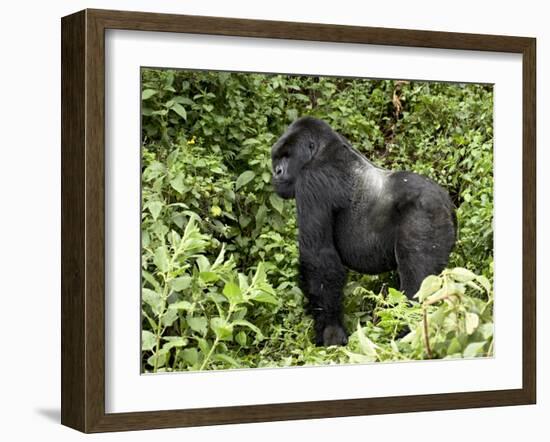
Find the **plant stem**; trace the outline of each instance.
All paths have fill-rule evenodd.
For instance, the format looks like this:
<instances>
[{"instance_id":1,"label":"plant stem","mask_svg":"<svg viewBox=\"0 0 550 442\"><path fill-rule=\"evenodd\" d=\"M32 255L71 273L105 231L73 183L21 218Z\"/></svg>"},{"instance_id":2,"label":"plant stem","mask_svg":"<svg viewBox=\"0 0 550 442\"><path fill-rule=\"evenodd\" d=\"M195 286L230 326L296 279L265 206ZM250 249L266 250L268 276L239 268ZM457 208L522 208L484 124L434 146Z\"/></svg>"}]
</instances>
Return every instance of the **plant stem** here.
<instances>
[{"instance_id":1,"label":"plant stem","mask_svg":"<svg viewBox=\"0 0 550 442\"><path fill-rule=\"evenodd\" d=\"M170 259L168 266L168 271L162 274L164 282L163 290L161 295L164 302L164 306L163 311L159 312L158 319L158 325L156 333L156 354L154 366L154 373L156 373L158 369L158 363L160 347L160 342L161 336L164 331L162 327L162 318L166 311L167 305L166 301L168 296L169 285L171 280L170 273L174 266L175 262L179 255L183 252L185 244L185 235L184 235L174 252Z\"/></svg>"},{"instance_id":2,"label":"plant stem","mask_svg":"<svg viewBox=\"0 0 550 442\"><path fill-rule=\"evenodd\" d=\"M491 342L487 351L486 356L489 357L493 356L493 349L494 339L491 339Z\"/></svg>"},{"instance_id":3,"label":"plant stem","mask_svg":"<svg viewBox=\"0 0 550 442\"><path fill-rule=\"evenodd\" d=\"M213 353L215 348L219 342L219 339L220 338L216 337L209 352L208 353L205 358L199 369L199 371L205 370L204 369L209 361L209 360Z\"/></svg>"},{"instance_id":4,"label":"plant stem","mask_svg":"<svg viewBox=\"0 0 550 442\"><path fill-rule=\"evenodd\" d=\"M156 332L156 354L154 366L154 373L156 373L158 369L158 363L160 347L160 340L163 333L162 328L162 318L166 310L166 301L169 282L167 274L162 276L165 282L163 289L162 298L165 302L165 306L161 312L159 312L158 319L158 324Z\"/></svg>"},{"instance_id":5,"label":"plant stem","mask_svg":"<svg viewBox=\"0 0 550 442\"><path fill-rule=\"evenodd\" d=\"M199 371L201 371L205 368L215 349L215 348L219 342L219 339L217 335L211 347L211 348L202 363L199 369ZM232 303L230 306L228 310L227 316L224 320L227 322L230 322L230 319L235 307ZM221 313L220 316L222 316Z\"/></svg>"},{"instance_id":6,"label":"plant stem","mask_svg":"<svg viewBox=\"0 0 550 442\"><path fill-rule=\"evenodd\" d=\"M423 311L423 315L424 335L426 348L428 355L429 359L432 359L432 354L429 341L429 336L427 312L427 309L424 305Z\"/></svg>"}]
</instances>

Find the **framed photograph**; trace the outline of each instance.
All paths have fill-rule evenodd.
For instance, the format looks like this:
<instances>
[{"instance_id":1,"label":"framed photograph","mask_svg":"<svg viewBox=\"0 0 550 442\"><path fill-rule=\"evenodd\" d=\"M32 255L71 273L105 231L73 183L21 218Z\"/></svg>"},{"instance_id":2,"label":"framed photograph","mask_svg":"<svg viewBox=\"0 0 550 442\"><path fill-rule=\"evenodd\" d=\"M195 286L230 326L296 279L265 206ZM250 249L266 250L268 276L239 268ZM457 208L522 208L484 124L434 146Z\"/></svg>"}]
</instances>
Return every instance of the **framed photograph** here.
<instances>
[{"instance_id":1,"label":"framed photograph","mask_svg":"<svg viewBox=\"0 0 550 442\"><path fill-rule=\"evenodd\" d=\"M97 432L530 404L536 401L535 282L536 257L535 118L536 41L531 38L98 10L87 10L62 18L62 423L84 432Z\"/></svg>"}]
</instances>

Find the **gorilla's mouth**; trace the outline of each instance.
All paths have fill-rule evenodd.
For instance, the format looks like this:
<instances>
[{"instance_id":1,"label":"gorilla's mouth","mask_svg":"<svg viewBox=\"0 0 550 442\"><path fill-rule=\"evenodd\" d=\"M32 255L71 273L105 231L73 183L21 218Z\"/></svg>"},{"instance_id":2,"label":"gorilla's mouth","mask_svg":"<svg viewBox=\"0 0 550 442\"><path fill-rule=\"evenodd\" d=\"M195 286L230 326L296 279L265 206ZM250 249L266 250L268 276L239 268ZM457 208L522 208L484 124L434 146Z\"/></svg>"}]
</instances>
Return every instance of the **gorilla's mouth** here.
<instances>
[{"instance_id":1,"label":"gorilla's mouth","mask_svg":"<svg viewBox=\"0 0 550 442\"><path fill-rule=\"evenodd\" d=\"M294 183L290 181L286 180L278 180L274 179L272 181L275 191L281 198L288 199L294 198Z\"/></svg>"}]
</instances>

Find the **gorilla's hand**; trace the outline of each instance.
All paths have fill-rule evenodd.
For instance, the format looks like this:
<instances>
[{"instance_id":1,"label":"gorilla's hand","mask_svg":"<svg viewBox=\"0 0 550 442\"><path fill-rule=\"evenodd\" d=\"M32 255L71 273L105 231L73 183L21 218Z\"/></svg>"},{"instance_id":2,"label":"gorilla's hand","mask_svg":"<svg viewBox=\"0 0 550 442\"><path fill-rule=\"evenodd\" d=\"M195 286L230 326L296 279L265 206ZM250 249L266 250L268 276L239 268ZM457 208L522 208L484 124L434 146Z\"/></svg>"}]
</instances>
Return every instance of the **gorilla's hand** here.
<instances>
[{"instance_id":1,"label":"gorilla's hand","mask_svg":"<svg viewBox=\"0 0 550 442\"><path fill-rule=\"evenodd\" d=\"M342 326L338 325L329 325L324 328L323 332L322 341L322 345L327 346L335 345L342 346L346 345L348 342L347 334L345 330Z\"/></svg>"}]
</instances>

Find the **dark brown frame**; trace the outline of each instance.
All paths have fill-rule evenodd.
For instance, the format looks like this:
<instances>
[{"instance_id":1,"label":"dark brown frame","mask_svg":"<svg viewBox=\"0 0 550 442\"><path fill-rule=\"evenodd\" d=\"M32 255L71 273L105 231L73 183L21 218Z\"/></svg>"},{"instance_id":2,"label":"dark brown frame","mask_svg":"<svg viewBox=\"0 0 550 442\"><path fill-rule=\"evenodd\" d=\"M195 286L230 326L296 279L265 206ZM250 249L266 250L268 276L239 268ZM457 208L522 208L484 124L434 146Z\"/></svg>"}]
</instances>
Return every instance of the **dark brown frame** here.
<instances>
[{"instance_id":1,"label":"dark brown frame","mask_svg":"<svg viewBox=\"0 0 550 442\"><path fill-rule=\"evenodd\" d=\"M62 396L61 423L84 432L113 431L346 416L528 404L536 402L536 195L536 40L532 38L302 23L100 10L84 10L62 19L62 335ZM105 336L104 299L105 199L104 170L105 136L104 33L105 29L119 29L336 42L516 53L523 55L523 386L519 389L277 404L105 414Z\"/></svg>"}]
</instances>

